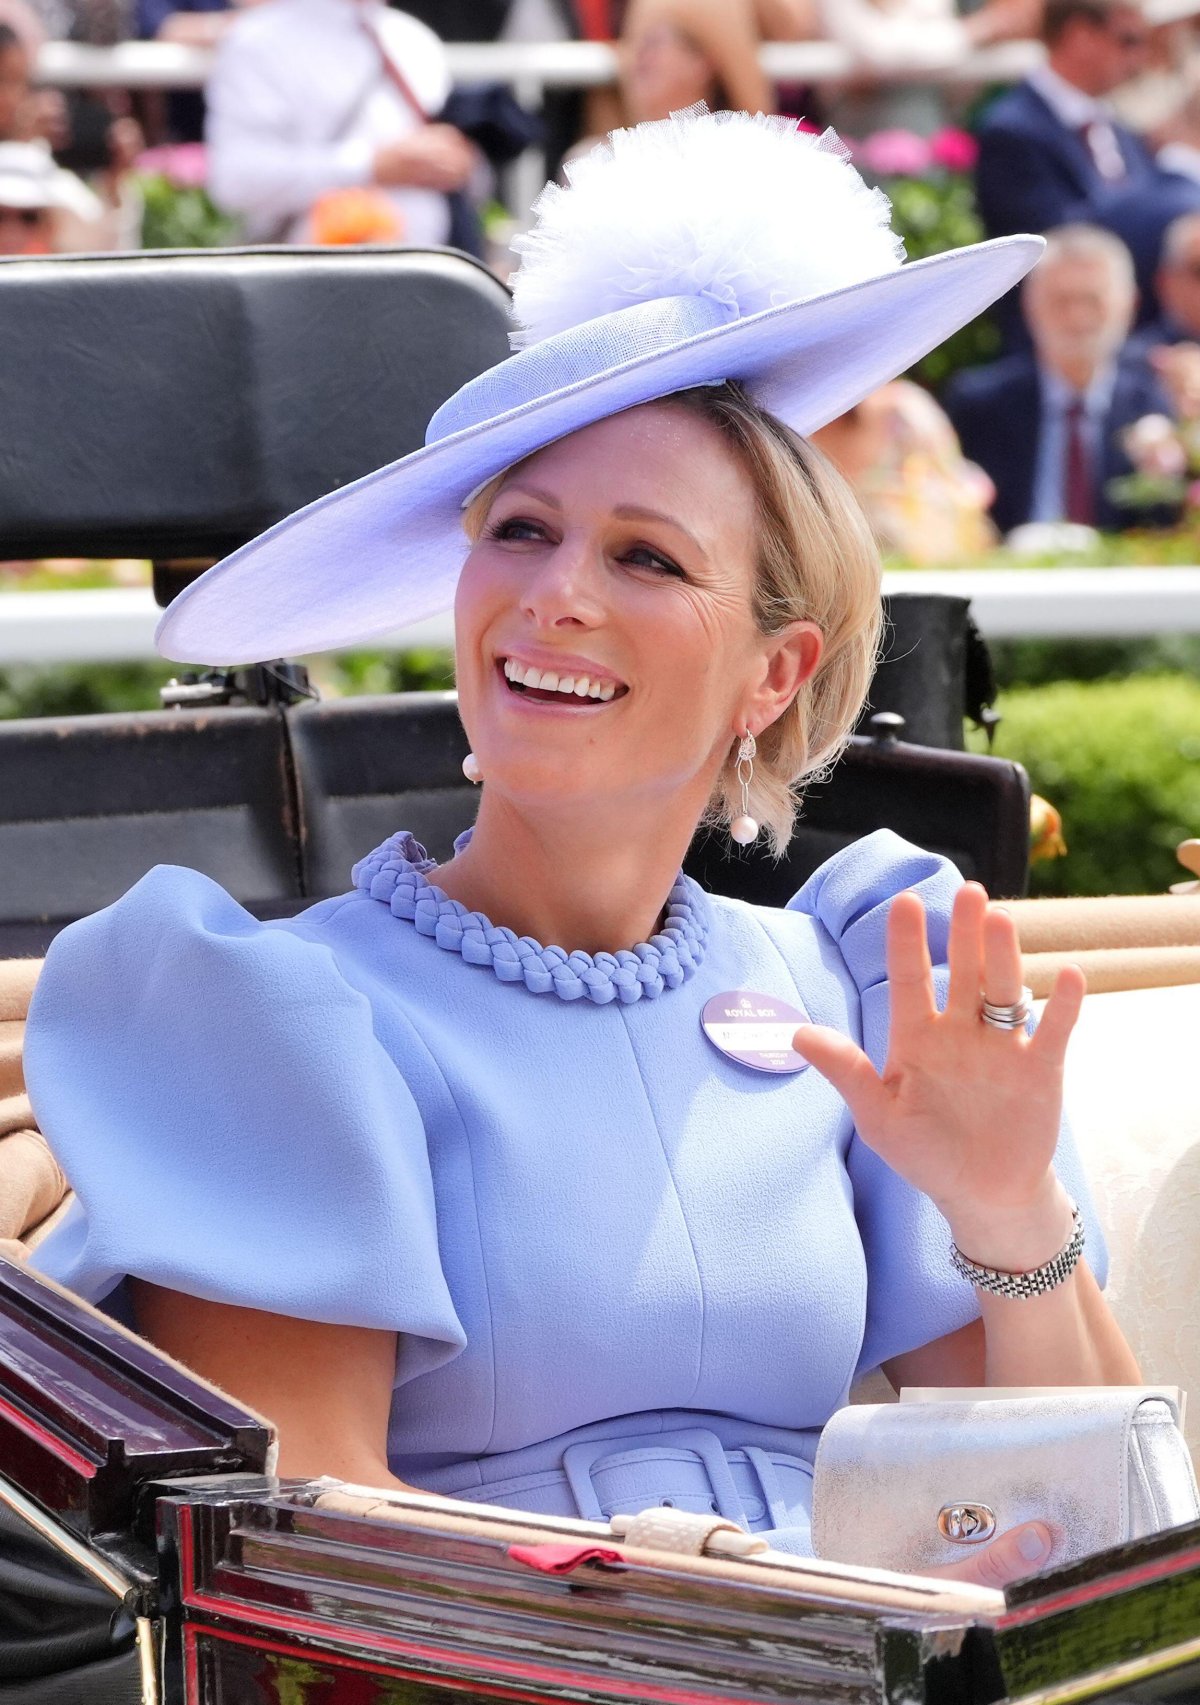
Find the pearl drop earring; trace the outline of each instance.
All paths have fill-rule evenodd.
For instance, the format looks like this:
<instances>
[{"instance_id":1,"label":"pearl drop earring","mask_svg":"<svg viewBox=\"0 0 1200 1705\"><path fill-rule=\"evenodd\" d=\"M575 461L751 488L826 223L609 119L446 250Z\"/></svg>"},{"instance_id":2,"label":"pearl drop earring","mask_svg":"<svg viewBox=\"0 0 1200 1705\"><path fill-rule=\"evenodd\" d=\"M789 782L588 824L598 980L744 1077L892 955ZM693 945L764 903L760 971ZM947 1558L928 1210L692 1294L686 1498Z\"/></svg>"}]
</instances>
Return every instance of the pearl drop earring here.
<instances>
[{"instance_id":1,"label":"pearl drop earring","mask_svg":"<svg viewBox=\"0 0 1200 1705\"><path fill-rule=\"evenodd\" d=\"M749 845L755 841L759 833L759 824L749 813L749 790L754 774L754 759L756 755L756 742L754 736L748 732L740 740L736 760L736 774L741 790L742 813L731 822L729 832L732 839L741 846Z\"/></svg>"},{"instance_id":2,"label":"pearl drop earring","mask_svg":"<svg viewBox=\"0 0 1200 1705\"><path fill-rule=\"evenodd\" d=\"M467 780L473 784L479 784L483 778L482 771L478 760L473 752L468 752L462 762L462 771Z\"/></svg>"}]
</instances>

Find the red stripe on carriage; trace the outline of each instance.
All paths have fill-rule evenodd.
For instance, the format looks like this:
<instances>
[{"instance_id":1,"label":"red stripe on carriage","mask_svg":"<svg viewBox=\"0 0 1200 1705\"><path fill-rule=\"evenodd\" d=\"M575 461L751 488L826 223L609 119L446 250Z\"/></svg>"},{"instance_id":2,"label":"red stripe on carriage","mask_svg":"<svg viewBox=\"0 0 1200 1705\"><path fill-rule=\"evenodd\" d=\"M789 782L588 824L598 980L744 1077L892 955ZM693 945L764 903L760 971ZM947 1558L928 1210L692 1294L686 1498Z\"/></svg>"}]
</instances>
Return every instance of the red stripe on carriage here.
<instances>
[{"instance_id":1,"label":"red stripe on carriage","mask_svg":"<svg viewBox=\"0 0 1200 1705\"><path fill-rule=\"evenodd\" d=\"M85 1457L64 1441L0 1397L0 1417L46 1448L59 1459L85 1478L91 1479L98 1473L98 1464Z\"/></svg>"},{"instance_id":2,"label":"red stripe on carriage","mask_svg":"<svg viewBox=\"0 0 1200 1705\"><path fill-rule=\"evenodd\" d=\"M751 1698L722 1692L698 1693L634 1681L618 1674L610 1678L601 1673L553 1669L496 1655L427 1647L373 1630L363 1636L375 1647L421 1662L445 1666L457 1661L536 1684L599 1696L609 1691L615 1698L654 1701L663 1705L758 1705ZM225 1597L201 1591L189 1592L184 1588L185 1607L253 1626L304 1637L308 1641L348 1640L349 1630L259 1604L246 1606ZM539 1702L557 1697L547 1692L531 1693L462 1675L450 1677L425 1668L410 1670L391 1664L375 1666L364 1660L322 1649L322 1657L437 1686ZM312 1659L312 1651L268 1643L256 1633L240 1636L228 1631L206 1627L195 1632Z\"/></svg>"}]
</instances>

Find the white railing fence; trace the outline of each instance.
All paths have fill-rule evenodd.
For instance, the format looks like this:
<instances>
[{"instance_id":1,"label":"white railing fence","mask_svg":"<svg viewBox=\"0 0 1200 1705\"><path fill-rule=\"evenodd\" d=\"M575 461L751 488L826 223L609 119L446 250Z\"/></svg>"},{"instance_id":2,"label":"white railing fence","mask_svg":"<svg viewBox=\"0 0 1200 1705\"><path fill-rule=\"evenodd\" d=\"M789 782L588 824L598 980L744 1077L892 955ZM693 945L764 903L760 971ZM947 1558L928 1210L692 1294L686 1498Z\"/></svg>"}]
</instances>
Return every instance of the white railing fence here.
<instances>
[{"instance_id":1,"label":"white railing fence","mask_svg":"<svg viewBox=\"0 0 1200 1705\"><path fill-rule=\"evenodd\" d=\"M1135 637L1177 632L1200 633L1200 568L1099 568L907 570L885 575L886 592L935 592L967 597L984 637ZM0 667L21 663L98 662L154 658L153 631L160 614L148 588L79 591L11 592L0 594ZM452 645L452 623L448 615L382 637L363 649L399 649Z\"/></svg>"}]
</instances>

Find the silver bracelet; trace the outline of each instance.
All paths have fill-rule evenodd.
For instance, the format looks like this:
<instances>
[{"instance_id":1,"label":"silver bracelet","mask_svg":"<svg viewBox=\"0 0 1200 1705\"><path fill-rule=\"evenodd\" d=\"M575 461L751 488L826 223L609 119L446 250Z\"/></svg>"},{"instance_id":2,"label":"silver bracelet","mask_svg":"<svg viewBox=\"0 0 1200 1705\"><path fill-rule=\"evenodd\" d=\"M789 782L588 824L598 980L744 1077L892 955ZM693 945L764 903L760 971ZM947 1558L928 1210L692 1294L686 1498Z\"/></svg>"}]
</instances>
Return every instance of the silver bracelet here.
<instances>
[{"instance_id":1,"label":"silver bracelet","mask_svg":"<svg viewBox=\"0 0 1200 1705\"><path fill-rule=\"evenodd\" d=\"M978 1288L1012 1299L1024 1299L1043 1294L1057 1287L1068 1278L1080 1259L1085 1244L1085 1228L1078 1206L1072 1203L1073 1215L1072 1233L1065 1247L1050 1260L1038 1268L1024 1272L1010 1272L981 1265L972 1261L952 1242L950 1254L951 1264L958 1274Z\"/></svg>"}]
</instances>

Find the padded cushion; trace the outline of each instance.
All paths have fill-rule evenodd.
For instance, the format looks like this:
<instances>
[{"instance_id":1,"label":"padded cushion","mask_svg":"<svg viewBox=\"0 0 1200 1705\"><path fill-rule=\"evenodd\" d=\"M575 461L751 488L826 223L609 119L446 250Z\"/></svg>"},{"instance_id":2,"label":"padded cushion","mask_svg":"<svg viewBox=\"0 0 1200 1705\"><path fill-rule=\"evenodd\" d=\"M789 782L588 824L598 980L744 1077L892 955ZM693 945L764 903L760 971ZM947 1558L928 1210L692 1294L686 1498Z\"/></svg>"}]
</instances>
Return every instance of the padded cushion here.
<instances>
[{"instance_id":1,"label":"padded cushion","mask_svg":"<svg viewBox=\"0 0 1200 1705\"><path fill-rule=\"evenodd\" d=\"M435 692L359 698L293 707L287 714L303 826L303 879L306 892L317 897L339 893L349 887L351 866L400 827L410 829L440 862L449 857L455 836L474 821L479 791L465 780L460 766L469 747L458 718L456 694Z\"/></svg>"},{"instance_id":2,"label":"padded cushion","mask_svg":"<svg viewBox=\"0 0 1200 1705\"><path fill-rule=\"evenodd\" d=\"M1200 1101L1196 1088L1195 1040L1200 1031L1200 984L1095 995L1088 999L1067 1055L1066 1104L1109 1243L1110 1273L1107 1295L1147 1382L1182 1386L1189 1399L1184 1432L1195 1459L1200 1462L1200 1254Z\"/></svg>"},{"instance_id":3,"label":"padded cushion","mask_svg":"<svg viewBox=\"0 0 1200 1705\"><path fill-rule=\"evenodd\" d=\"M303 504L421 445L430 414L461 384L508 354L507 291L487 270L459 253L415 250L194 252L0 261L0 444L0 558L80 554L172 558L221 555Z\"/></svg>"}]
</instances>

